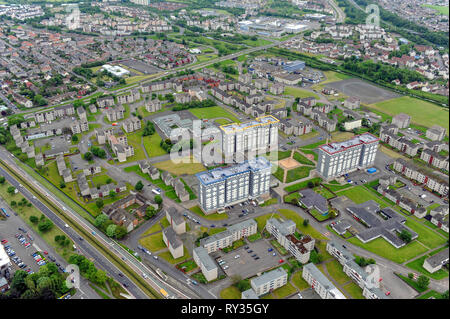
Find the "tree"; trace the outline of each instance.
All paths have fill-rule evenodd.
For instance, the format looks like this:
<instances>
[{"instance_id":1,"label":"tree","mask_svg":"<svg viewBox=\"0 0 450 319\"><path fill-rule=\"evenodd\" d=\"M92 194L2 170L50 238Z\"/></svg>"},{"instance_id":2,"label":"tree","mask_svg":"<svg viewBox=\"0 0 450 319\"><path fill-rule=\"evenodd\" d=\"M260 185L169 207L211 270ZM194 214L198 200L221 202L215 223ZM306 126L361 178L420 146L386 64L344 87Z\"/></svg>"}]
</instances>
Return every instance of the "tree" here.
<instances>
[{"instance_id":1,"label":"tree","mask_svg":"<svg viewBox=\"0 0 450 319\"><path fill-rule=\"evenodd\" d=\"M156 195L154 198L156 204L161 205L163 201L162 197L160 195Z\"/></svg>"},{"instance_id":2,"label":"tree","mask_svg":"<svg viewBox=\"0 0 450 319\"><path fill-rule=\"evenodd\" d=\"M115 237L117 225L113 224L112 224L108 226L106 230L106 233L108 237Z\"/></svg>"},{"instance_id":3,"label":"tree","mask_svg":"<svg viewBox=\"0 0 450 319\"><path fill-rule=\"evenodd\" d=\"M140 191L143 189L144 185L141 181L138 181L135 186L135 190Z\"/></svg>"},{"instance_id":4,"label":"tree","mask_svg":"<svg viewBox=\"0 0 450 319\"><path fill-rule=\"evenodd\" d=\"M72 135L71 140L74 142L78 142L78 136L76 135Z\"/></svg>"},{"instance_id":5,"label":"tree","mask_svg":"<svg viewBox=\"0 0 450 319\"><path fill-rule=\"evenodd\" d=\"M16 190L15 187L11 186L7 188L7 192L10 194L13 194L15 191Z\"/></svg>"},{"instance_id":6,"label":"tree","mask_svg":"<svg viewBox=\"0 0 450 319\"><path fill-rule=\"evenodd\" d=\"M66 186L65 182L63 181L61 181L60 184L60 188L65 188Z\"/></svg>"},{"instance_id":7,"label":"tree","mask_svg":"<svg viewBox=\"0 0 450 319\"><path fill-rule=\"evenodd\" d=\"M411 242L412 238L412 236L410 232L405 229L403 230L402 231L399 236L403 241L407 243Z\"/></svg>"},{"instance_id":8,"label":"tree","mask_svg":"<svg viewBox=\"0 0 450 319\"><path fill-rule=\"evenodd\" d=\"M17 202L13 200L13 201L10 202L10 205L13 207L17 205Z\"/></svg>"},{"instance_id":9,"label":"tree","mask_svg":"<svg viewBox=\"0 0 450 319\"><path fill-rule=\"evenodd\" d=\"M52 221L46 218L45 218L39 222L38 227L39 231L44 232L46 232L50 230L53 226L53 225Z\"/></svg>"},{"instance_id":10,"label":"tree","mask_svg":"<svg viewBox=\"0 0 450 319\"><path fill-rule=\"evenodd\" d=\"M417 283L420 288L424 290L426 290L428 287L430 280L427 276L423 275L420 275L417 280Z\"/></svg>"},{"instance_id":11,"label":"tree","mask_svg":"<svg viewBox=\"0 0 450 319\"><path fill-rule=\"evenodd\" d=\"M414 275L413 273L408 273L408 277L409 279L413 279Z\"/></svg>"},{"instance_id":12,"label":"tree","mask_svg":"<svg viewBox=\"0 0 450 319\"><path fill-rule=\"evenodd\" d=\"M96 200L96 205L100 210L104 205L104 203L102 199L100 198Z\"/></svg>"},{"instance_id":13,"label":"tree","mask_svg":"<svg viewBox=\"0 0 450 319\"><path fill-rule=\"evenodd\" d=\"M94 221L94 225L97 227L101 227L108 219L107 215L101 214L97 216Z\"/></svg>"},{"instance_id":14,"label":"tree","mask_svg":"<svg viewBox=\"0 0 450 319\"><path fill-rule=\"evenodd\" d=\"M4 176L0 176L0 184L4 185L3 184L5 183L5 177Z\"/></svg>"},{"instance_id":15,"label":"tree","mask_svg":"<svg viewBox=\"0 0 450 319\"><path fill-rule=\"evenodd\" d=\"M322 262L323 258L323 256L319 254L314 250L312 250L310 254L310 262L315 263L313 264L318 264Z\"/></svg>"},{"instance_id":16,"label":"tree","mask_svg":"<svg viewBox=\"0 0 450 319\"><path fill-rule=\"evenodd\" d=\"M117 226L115 230L115 238L120 239L121 239L126 236L127 232L128 233L126 228L122 226Z\"/></svg>"},{"instance_id":17,"label":"tree","mask_svg":"<svg viewBox=\"0 0 450 319\"><path fill-rule=\"evenodd\" d=\"M39 221L38 217L37 217L33 215L29 217L30 222L32 222L34 224L38 223Z\"/></svg>"},{"instance_id":18,"label":"tree","mask_svg":"<svg viewBox=\"0 0 450 319\"><path fill-rule=\"evenodd\" d=\"M93 158L93 154L90 152L86 152L83 156L83 158L87 161L91 161Z\"/></svg>"},{"instance_id":19,"label":"tree","mask_svg":"<svg viewBox=\"0 0 450 319\"><path fill-rule=\"evenodd\" d=\"M303 226L307 227L309 224L309 219L304 219L303 222Z\"/></svg>"},{"instance_id":20,"label":"tree","mask_svg":"<svg viewBox=\"0 0 450 319\"><path fill-rule=\"evenodd\" d=\"M114 190L110 190L109 195L111 198L115 198L117 194L116 193Z\"/></svg>"},{"instance_id":21,"label":"tree","mask_svg":"<svg viewBox=\"0 0 450 319\"><path fill-rule=\"evenodd\" d=\"M149 219L155 215L156 215L156 211L153 206L148 206L146 210L146 216L145 214L146 219Z\"/></svg>"}]
</instances>

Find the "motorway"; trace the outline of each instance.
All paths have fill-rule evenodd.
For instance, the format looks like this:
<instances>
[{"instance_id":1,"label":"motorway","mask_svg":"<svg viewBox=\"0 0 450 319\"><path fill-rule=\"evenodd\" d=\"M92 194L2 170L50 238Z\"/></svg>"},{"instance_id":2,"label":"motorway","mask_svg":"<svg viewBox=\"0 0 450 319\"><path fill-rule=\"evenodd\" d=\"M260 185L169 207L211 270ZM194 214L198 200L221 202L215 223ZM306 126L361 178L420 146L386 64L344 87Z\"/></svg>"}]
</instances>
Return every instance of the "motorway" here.
<instances>
[{"instance_id":1,"label":"motorway","mask_svg":"<svg viewBox=\"0 0 450 319\"><path fill-rule=\"evenodd\" d=\"M25 172L18 168L10 154L2 150L0 153L0 158L11 167L14 167L20 171L22 177L38 189L43 196L46 196L58 205L63 211L79 225L91 234L95 231L96 237L105 248L108 249L118 256L140 276L145 273L148 278L145 280L158 292L162 289L166 290L171 297L184 299L189 298L200 298L191 292L190 294L183 293L177 288L161 280L155 272L139 261L116 242L105 235L97 231L93 226L89 224L73 210L67 207L58 197L50 195L42 186ZM73 240L78 249L84 254L87 254L97 261L97 266L104 270L111 276L119 282L127 284L129 292L136 298L141 300L149 297L136 285L130 279L119 276L120 270L96 249L83 239L72 229L66 229L66 232ZM27 189L19 186L19 182L1 167L0 173L15 187L21 191L23 195L39 209L60 228L64 229L66 223L50 209L30 193Z\"/></svg>"}]
</instances>

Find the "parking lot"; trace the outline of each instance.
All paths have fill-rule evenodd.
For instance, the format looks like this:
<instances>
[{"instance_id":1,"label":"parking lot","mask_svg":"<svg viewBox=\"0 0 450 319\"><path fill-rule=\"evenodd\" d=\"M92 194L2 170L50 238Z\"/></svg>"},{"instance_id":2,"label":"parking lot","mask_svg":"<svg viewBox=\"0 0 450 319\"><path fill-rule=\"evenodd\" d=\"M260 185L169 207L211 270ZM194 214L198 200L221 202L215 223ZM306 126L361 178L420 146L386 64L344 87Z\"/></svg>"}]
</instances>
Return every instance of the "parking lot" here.
<instances>
[{"instance_id":1,"label":"parking lot","mask_svg":"<svg viewBox=\"0 0 450 319\"><path fill-rule=\"evenodd\" d=\"M15 271L21 269L30 273L39 271L40 266L46 264L42 257L45 257L47 261L55 261L62 272L64 269L65 265L60 265L61 261L57 256L39 236L24 223L20 217L15 215L8 205L0 198L0 207L4 208L10 217L5 220L0 221L0 240L11 261L11 265L9 268L9 277L13 275ZM40 253L36 255L37 251Z\"/></svg>"},{"instance_id":2,"label":"parking lot","mask_svg":"<svg viewBox=\"0 0 450 319\"><path fill-rule=\"evenodd\" d=\"M250 243L238 249L227 254L222 253L218 254L217 261L227 276L232 277L230 276L238 275L243 278L247 278L279 265L280 258L284 260L272 246L265 240L259 240L253 243ZM267 251L271 248L271 252ZM237 259L236 256L240 256ZM223 262L219 261L223 260Z\"/></svg>"}]
</instances>

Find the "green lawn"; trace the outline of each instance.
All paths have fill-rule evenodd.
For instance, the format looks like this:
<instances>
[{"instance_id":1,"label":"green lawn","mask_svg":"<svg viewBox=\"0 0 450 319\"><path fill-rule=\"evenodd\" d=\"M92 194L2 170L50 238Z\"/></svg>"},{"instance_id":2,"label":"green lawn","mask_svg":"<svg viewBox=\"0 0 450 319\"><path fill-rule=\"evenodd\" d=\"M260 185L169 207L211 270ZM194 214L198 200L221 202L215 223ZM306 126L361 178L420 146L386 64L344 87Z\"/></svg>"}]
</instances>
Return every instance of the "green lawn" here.
<instances>
[{"instance_id":1,"label":"green lawn","mask_svg":"<svg viewBox=\"0 0 450 319\"><path fill-rule=\"evenodd\" d=\"M352 282L342 287L348 292L352 299L365 299L365 298L362 294L362 290L356 283Z\"/></svg>"},{"instance_id":2,"label":"green lawn","mask_svg":"<svg viewBox=\"0 0 450 319\"><path fill-rule=\"evenodd\" d=\"M277 203L278 202L277 198L272 198L266 201L262 204L259 206L264 207L269 206Z\"/></svg>"},{"instance_id":3,"label":"green lawn","mask_svg":"<svg viewBox=\"0 0 450 319\"><path fill-rule=\"evenodd\" d=\"M188 251L186 247L184 247L184 254L182 257L175 259L173 258L172 254L168 251L158 254L159 257L162 258L168 262L173 265L183 262L186 260L191 258Z\"/></svg>"},{"instance_id":4,"label":"green lawn","mask_svg":"<svg viewBox=\"0 0 450 319\"><path fill-rule=\"evenodd\" d=\"M311 170L315 169L315 167L307 166L301 166L296 168L295 168L288 171L286 179L286 183L288 183L301 179L305 178L309 176Z\"/></svg>"},{"instance_id":5,"label":"green lawn","mask_svg":"<svg viewBox=\"0 0 450 319\"><path fill-rule=\"evenodd\" d=\"M232 122L236 122L238 123L239 121L234 115L227 111L223 108L218 106L212 106L214 107L198 108L194 108L189 110L193 115L200 119L209 119L222 118L226 118L232 121Z\"/></svg>"},{"instance_id":6,"label":"green lawn","mask_svg":"<svg viewBox=\"0 0 450 319\"><path fill-rule=\"evenodd\" d=\"M378 238L370 242L366 243L362 243L358 238L354 237L347 240L351 243L363 248L376 254L380 256L393 261L397 263L402 263L407 261L421 254L426 252L428 249L422 245L418 241L414 241L398 249L393 246L382 238Z\"/></svg>"},{"instance_id":7,"label":"green lawn","mask_svg":"<svg viewBox=\"0 0 450 319\"><path fill-rule=\"evenodd\" d=\"M284 202L288 203L292 203L292 200L295 199L299 200L300 198L300 194L298 192L294 192L294 193L289 194L285 196L284 197Z\"/></svg>"},{"instance_id":8,"label":"green lawn","mask_svg":"<svg viewBox=\"0 0 450 319\"><path fill-rule=\"evenodd\" d=\"M380 204L380 207L383 208L388 206L386 202L379 198L371 192L361 185L359 185L352 188L337 192L338 197L339 196L345 196L357 204L360 204L365 202L369 200L373 200Z\"/></svg>"},{"instance_id":9,"label":"green lawn","mask_svg":"<svg viewBox=\"0 0 450 319\"><path fill-rule=\"evenodd\" d=\"M422 288L421 288L414 279L410 279L410 278L399 274L395 274L411 287L417 291L417 292L421 293L427 290Z\"/></svg>"},{"instance_id":10,"label":"green lawn","mask_svg":"<svg viewBox=\"0 0 450 319\"><path fill-rule=\"evenodd\" d=\"M237 288L234 286L230 286L230 287L223 289L220 293L220 298L223 299L241 299L241 293L238 288Z\"/></svg>"},{"instance_id":11,"label":"green lawn","mask_svg":"<svg viewBox=\"0 0 450 319\"><path fill-rule=\"evenodd\" d=\"M444 244L447 242L448 238L449 237L445 238L439 235L435 232L424 225L414 221L409 219L405 222L405 226L410 228L418 234L417 240L426 246L432 249Z\"/></svg>"},{"instance_id":12,"label":"green lawn","mask_svg":"<svg viewBox=\"0 0 450 319\"><path fill-rule=\"evenodd\" d=\"M151 227L145 232L143 233L141 237L143 237L147 235L155 233L162 230L162 228L160 224L161 223L157 223Z\"/></svg>"},{"instance_id":13,"label":"green lawn","mask_svg":"<svg viewBox=\"0 0 450 319\"><path fill-rule=\"evenodd\" d=\"M322 179L317 177L318 178L314 178L301 182L285 187L284 190L288 192L292 192L301 190L308 187L308 182L319 183L323 180Z\"/></svg>"},{"instance_id":14,"label":"green lawn","mask_svg":"<svg viewBox=\"0 0 450 319\"><path fill-rule=\"evenodd\" d=\"M350 78L352 77L345 74L338 73L333 71L325 71L323 72L326 78L327 79L322 82L319 83L321 84L325 84L333 82L339 81Z\"/></svg>"},{"instance_id":15,"label":"green lawn","mask_svg":"<svg viewBox=\"0 0 450 319\"><path fill-rule=\"evenodd\" d=\"M325 143L325 141L318 141L318 142L303 146L300 147L301 152L302 151L307 150L312 150L317 148L318 146L326 144Z\"/></svg>"},{"instance_id":16,"label":"green lawn","mask_svg":"<svg viewBox=\"0 0 450 319\"><path fill-rule=\"evenodd\" d=\"M314 163L307 158L301 154L297 152L295 152L293 158L298 162L305 165L314 165Z\"/></svg>"},{"instance_id":17,"label":"green lawn","mask_svg":"<svg viewBox=\"0 0 450 319\"><path fill-rule=\"evenodd\" d=\"M228 217L225 212L221 214L215 213L207 215L205 215L199 206L195 206L189 209L195 214L205 219L210 220L223 220L228 218Z\"/></svg>"},{"instance_id":18,"label":"green lawn","mask_svg":"<svg viewBox=\"0 0 450 319\"><path fill-rule=\"evenodd\" d=\"M268 159L268 160L273 161L282 160L287 158L290 157L291 153L291 151L280 151L276 152L269 152L264 155L262 155Z\"/></svg>"},{"instance_id":19,"label":"green lawn","mask_svg":"<svg viewBox=\"0 0 450 319\"><path fill-rule=\"evenodd\" d=\"M305 154L309 154L314 156L314 160L317 161L318 159L318 154L312 150L305 149L301 149L301 153L302 152Z\"/></svg>"},{"instance_id":20,"label":"green lawn","mask_svg":"<svg viewBox=\"0 0 450 319\"><path fill-rule=\"evenodd\" d=\"M178 265L177 268L184 270L185 274L186 273L198 268L198 266L195 262L194 260L189 260L185 262L182 262L184 263Z\"/></svg>"},{"instance_id":21,"label":"green lawn","mask_svg":"<svg viewBox=\"0 0 450 319\"><path fill-rule=\"evenodd\" d=\"M309 286L307 282L302 278L302 271L297 271L299 272L294 273L291 280L294 285L301 291L309 288Z\"/></svg>"},{"instance_id":22,"label":"green lawn","mask_svg":"<svg viewBox=\"0 0 450 319\"><path fill-rule=\"evenodd\" d=\"M263 215L256 218L255 219L256 223L257 221L257 226L258 232L261 232L265 226L268 219L273 218L280 218L280 216L279 215L275 213L276 214L268 213L270 214Z\"/></svg>"},{"instance_id":23,"label":"green lawn","mask_svg":"<svg viewBox=\"0 0 450 319\"><path fill-rule=\"evenodd\" d=\"M448 109L444 108L428 102L407 96L396 98L370 105L369 107L391 115L395 115L401 113L408 113L412 118L411 122L428 127L435 125L439 125L446 128L448 135L449 125L449 113Z\"/></svg>"},{"instance_id":24,"label":"green lawn","mask_svg":"<svg viewBox=\"0 0 450 319\"><path fill-rule=\"evenodd\" d=\"M292 96L296 98L298 97L300 98L313 97L317 99L319 99L319 97L315 93L302 89L294 87L285 87L284 95L288 95Z\"/></svg>"},{"instance_id":25,"label":"green lawn","mask_svg":"<svg viewBox=\"0 0 450 319\"><path fill-rule=\"evenodd\" d=\"M343 266L335 259L333 259L333 260L325 264L325 266L327 270L330 275L337 283L342 285L343 284L351 280L344 272L343 270Z\"/></svg>"},{"instance_id":26,"label":"green lawn","mask_svg":"<svg viewBox=\"0 0 450 319\"><path fill-rule=\"evenodd\" d=\"M143 141L145 149L147 153L147 154L150 158L153 157L164 155L166 154L166 152L160 145L160 144L162 140L160 136L156 133L155 134L148 136L143 137Z\"/></svg>"},{"instance_id":27,"label":"green lawn","mask_svg":"<svg viewBox=\"0 0 450 319\"><path fill-rule=\"evenodd\" d=\"M319 221L319 222L324 221L330 218L330 214L322 215L320 212L315 209L311 209L309 212L315 219Z\"/></svg>"},{"instance_id":28,"label":"green lawn","mask_svg":"<svg viewBox=\"0 0 450 319\"><path fill-rule=\"evenodd\" d=\"M288 282L287 284L273 291L273 295L274 294L276 298L281 299L293 294L298 290Z\"/></svg>"},{"instance_id":29,"label":"green lawn","mask_svg":"<svg viewBox=\"0 0 450 319\"><path fill-rule=\"evenodd\" d=\"M163 237L162 232L146 237L139 240L139 243L144 247L153 252L155 252L166 248L166 246L163 240Z\"/></svg>"},{"instance_id":30,"label":"green lawn","mask_svg":"<svg viewBox=\"0 0 450 319\"><path fill-rule=\"evenodd\" d=\"M280 168L282 167L277 166L276 169L276 170L273 174L273 176L277 178L280 182L283 182L284 174L284 169Z\"/></svg>"},{"instance_id":31,"label":"green lawn","mask_svg":"<svg viewBox=\"0 0 450 319\"><path fill-rule=\"evenodd\" d=\"M432 297L434 297L436 299L442 299L442 295L438 292L433 290L430 290L430 291L416 298L419 299L428 299Z\"/></svg>"},{"instance_id":32,"label":"green lawn","mask_svg":"<svg viewBox=\"0 0 450 319\"><path fill-rule=\"evenodd\" d=\"M200 163L196 162L192 160L188 163L175 163L171 160L167 160L162 162L156 163L153 165L159 169L167 171L175 175L182 175L186 174L193 175L200 172L204 171L207 169Z\"/></svg>"},{"instance_id":33,"label":"green lawn","mask_svg":"<svg viewBox=\"0 0 450 319\"><path fill-rule=\"evenodd\" d=\"M333 198L335 195L329 191L329 190L322 186L319 186L314 188L314 191L319 194L328 199Z\"/></svg>"},{"instance_id":34,"label":"green lawn","mask_svg":"<svg viewBox=\"0 0 450 319\"><path fill-rule=\"evenodd\" d=\"M449 16L449 6L441 6L435 5L423 4L424 8L425 7L431 8L437 11L441 14L444 15Z\"/></svg>"}]
</instances>

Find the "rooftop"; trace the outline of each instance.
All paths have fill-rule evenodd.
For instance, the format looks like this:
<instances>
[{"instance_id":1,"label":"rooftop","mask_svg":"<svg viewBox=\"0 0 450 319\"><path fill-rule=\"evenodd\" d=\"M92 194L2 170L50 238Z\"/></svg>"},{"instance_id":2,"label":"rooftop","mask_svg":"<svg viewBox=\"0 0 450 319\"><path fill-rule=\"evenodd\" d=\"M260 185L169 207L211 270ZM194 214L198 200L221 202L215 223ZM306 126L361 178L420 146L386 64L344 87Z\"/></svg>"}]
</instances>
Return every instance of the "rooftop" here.
<instances>
[{"instance_id":1,"label":"rooftop","mask_svg":"<svg viewBox=\"0 0 450 319\"><path fill-rule=\"evenodd\" d=\"M274 281L281 277L286 276L288 276L287 275L286 271L282 268L278 268L276 269L265 273L260 276L253 279L251 281L252 286L258 287L266 284L272 281Z\"/></svg>"},{"instance_id":2,"label":"rooftop","mask_svg":"<svg viewBox=\"0 0 450 319\"><path fill-rule=\"evenodd\" d=\"M222 181L232 176L253 171L257 171L263 169L270 168L272 164L264 157L260 157L232 166L218 168L208 171L197 173L196 176L202 184L206 185Z\"/></svg>"},{"instance_id":3,"label":"rooftop","mask_svg":"<svg viewBox=\"0 0 450 319\"><path fill-rule=\"evenodd\" d=\"M220 126L220 129L226 134L232 134L239 131L242 131L258 126L273 124L277 123L280 121L278 119L271 115L266 115L268 116L259 117L254 120L246 122L240 123L233 123L225 125Z\"/></svg>"},{"instance_id":4,"label":"rooftop","mask_svg":"<svg viewBox=\"0 0 450 319\"><path fill-rule=\"evenodd\" d=\"M198 256L201 261L203 265L206 269L208 271L210 271L217 268L217 266L213 259L212 258L208 253L206 249L202 247L195 247L194 250L195 254Z\"/></svg>"},{"instance_id":5,"label":"rooftop","mask_svg":"<svg viewBox=\"0 0 450 319\"><path fill-rule=\"evenodd\" d=\"M351 139L341 142L336 142L323 145L319 147L321 149L329 154L334 154L336 153L347 149L353 147L363 144L367 144L379 141L379 138L369 133L363 133L365 134L358 135L354 137Z\"/></svg>"}]
</instances>

